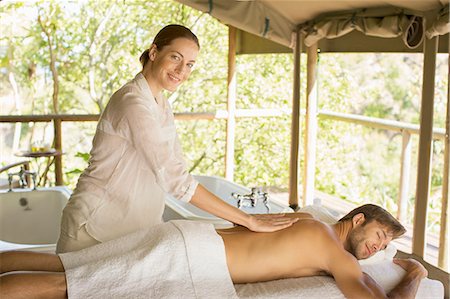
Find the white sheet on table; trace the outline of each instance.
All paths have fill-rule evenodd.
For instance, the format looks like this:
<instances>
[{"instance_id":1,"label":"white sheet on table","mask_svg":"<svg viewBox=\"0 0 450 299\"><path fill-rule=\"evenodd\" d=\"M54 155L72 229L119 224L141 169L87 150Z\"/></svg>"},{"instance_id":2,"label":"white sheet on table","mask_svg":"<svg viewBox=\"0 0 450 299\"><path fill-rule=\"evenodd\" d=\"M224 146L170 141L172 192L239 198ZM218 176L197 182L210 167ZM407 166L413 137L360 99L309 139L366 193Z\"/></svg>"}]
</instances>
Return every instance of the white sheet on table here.
<instances>
[{"instance_id":1,"label":"white sheet on table","mask_svg":"<svg viewBox=\"0 0 450 299\"><path fill-rule=\"evenodd\" d=\"M317 276L314 277L310 277L285 279L267 282L246 284L239 284L235 285L238 297L243 299L285 298L330 299L346 299L336 285L333 277ZM444 291L442 283L438 281L425 278L420 285L416 297L418 299L440 299L444 298Z\"/></svg>"}]
</instances>

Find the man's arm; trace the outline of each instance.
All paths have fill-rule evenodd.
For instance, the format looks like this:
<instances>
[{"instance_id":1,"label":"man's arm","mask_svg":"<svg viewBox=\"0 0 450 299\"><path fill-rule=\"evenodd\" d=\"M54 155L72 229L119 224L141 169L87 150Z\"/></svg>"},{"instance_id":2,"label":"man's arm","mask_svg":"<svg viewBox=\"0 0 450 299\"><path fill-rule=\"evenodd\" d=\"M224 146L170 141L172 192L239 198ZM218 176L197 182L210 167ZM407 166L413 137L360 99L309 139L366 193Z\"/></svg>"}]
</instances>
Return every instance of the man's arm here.
<instances>
[{"instance_id":1,"label":"man's arm","mask_svg":"<svg viewBox=\"0 0 450 299\"><path fill-rule=\"evenodd\" d=\"M428 273L424 266L417 261L413 259L394 259L394 263L402 267L406 272L406 274L399 284L388 294L388 298L414 298L417 292L420 282L423 278L427 277Z\"/></svg>"},{"instance_id":2,"label":"man's arm","mask_svg":"<svg viewBox=\"0 0 450 299\"><path fill-rule=\"evenodd\" d=\"M405 299L410 298L414 298L421 280L427 275L427 272L421 264L414 260L396 260L395 262L405 269L407 273L396 287L388 294L368 275L362 272L357 260L351 255L347 251L335 254L335 258L331 262L330 272L334 277L339 288L347 298L400 298Z\"/></svg>"},{"instance_id":3,"label":"man's arm","mask_svg":"<svg viewBox=\"0 0 450 299\"><path fill-rule=\"evenodd\" d=\"M409 259L405 260L396 259L393 261L404 269L405 269L406 273L402 280L400 282L392 291L387 294L387 298L395 298L404 299L415 298L421 280L426 277L428 273L426 269L420 263L413 259ZM368 275L364 272L364 279L366 284L375 287L379 288L378 284Z\"/></svg>"},{"instance_id":4,"label":"man's arm","mask_svg":"<svg viewBox=\"0 0 450 299\"><path fill-rule=\"evenodd\" d=\"M329 272L334 278L338 287L342 292L346 298L352 299L353 298L357 299L362 298L387 298L386 294L376 282L366 274L363 273L355 257L342 248L337 249L333 248L329 251L336 251L331 253L329 264Z\"/></svg>"}]
</instances>

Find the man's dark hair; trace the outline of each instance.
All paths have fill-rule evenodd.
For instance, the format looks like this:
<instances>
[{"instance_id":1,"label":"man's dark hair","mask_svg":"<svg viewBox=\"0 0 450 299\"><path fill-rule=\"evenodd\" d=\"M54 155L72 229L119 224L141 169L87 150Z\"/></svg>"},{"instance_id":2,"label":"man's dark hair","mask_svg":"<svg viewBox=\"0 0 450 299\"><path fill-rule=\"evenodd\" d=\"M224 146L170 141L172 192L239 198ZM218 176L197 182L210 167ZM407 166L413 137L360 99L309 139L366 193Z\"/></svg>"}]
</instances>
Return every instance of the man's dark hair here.
<instances>
[{"instance_id":1,"label":"man's dark hair","mask_svg":"<svg viewBox=\"0 0 450 299\"><path fill-rule=\"evenodd\" d=\"M382 225L386 226L389 231L392 235L393 239L397 238L404 234L406 230L402 224L386 210L376 205L372 204L366 204L356 208L340 219L339 222L347 221L348 220L352 220L354 216L360 213L364 214L365 218L365 223L364 221L363 226L372 221L376 221Z\"/></svg>"}]
</instances>

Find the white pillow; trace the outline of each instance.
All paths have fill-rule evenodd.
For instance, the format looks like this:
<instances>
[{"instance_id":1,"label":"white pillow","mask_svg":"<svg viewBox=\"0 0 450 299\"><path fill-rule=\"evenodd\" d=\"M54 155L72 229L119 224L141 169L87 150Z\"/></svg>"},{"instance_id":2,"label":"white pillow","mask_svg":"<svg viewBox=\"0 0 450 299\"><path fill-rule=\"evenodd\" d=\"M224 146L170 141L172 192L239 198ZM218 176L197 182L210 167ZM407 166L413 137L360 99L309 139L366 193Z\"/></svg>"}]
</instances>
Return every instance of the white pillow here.
<instances>
[{"instance_id":1,"label":"white pillow","mask_svg":"<svg viewBox=\"0 0 450 299\"><path fill-rule=\"evenodd\" d=\"M384 261L388 261L392 262L393 259L397 252L397 250L394 244L388 244L388 245L385 250L381 250L376 253L370 257L366 259L363 259L358 261L360 265L369 265L379 263Z\"/></svg>"},{"instance_id":2,"label":"white pillow","mask_svg":"<svg viewBox=\"0 0 450 299\"><path fill-rule=\"evenodd\" d=\"M369 264L365 264L361 265L361 269L372 278L384 289L386 293L389 293L402 279L406 273L406 271L398 265L391 262L393 261L383 260L376 263Z\"/></svg>"}]
</instances>

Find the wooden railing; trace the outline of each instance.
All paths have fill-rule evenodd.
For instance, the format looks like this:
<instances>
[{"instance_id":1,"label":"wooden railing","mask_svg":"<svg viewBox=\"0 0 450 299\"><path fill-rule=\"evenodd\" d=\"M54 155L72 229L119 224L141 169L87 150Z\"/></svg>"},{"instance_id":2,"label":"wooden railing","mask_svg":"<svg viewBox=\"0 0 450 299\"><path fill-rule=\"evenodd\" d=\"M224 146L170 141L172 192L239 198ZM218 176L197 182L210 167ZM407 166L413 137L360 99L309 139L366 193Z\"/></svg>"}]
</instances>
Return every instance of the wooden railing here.
<instances>
[{"instance_id":1,"label":"wooden railing","mask_svg":"<svg viewBox=\"0 0 450 299\"><path fill-rule=\"evenodd\" d=\"M420 129L418 125L396 121L375 118L363 116L325 111L320 111L317 116L321 119L327 119L352 123L378 129L400 132L402 136L401 170L398 205L398 212L397 216L401 221L405 221L408 197L412 146L411 145L411 135L420 133ZM97 121L100 115L97 114L93 115L7 115L0 116L0 123L33 122L54 122L55 149L62 151L62 132L61 125L62 121L75 122ZM253 117L276 117L290 114L291 110L269 109L236 109L232 116L238 118ZM229 119L227 110L219 110L215 112L193 113L175 113L175 120L202 120ZM440 223L440 238L439 245L440 249L439 258L439 266L443 268L446 261L442 254L448 250L448 246L446 241L447 231L447 226L445 221ZM57 156L55 159L55 176L57 185L63 185L62 156ZM446 134L445 129L438 128L433 130L433 139L438 140L446 140ZM448 206L448 193L443 192L442 201L442 208L441 215L447 215L446 207ZM444 171L443 180L448 180L449 173ZM302 114L306 113L302 110Z\"/></svg>"}]
</instances>

